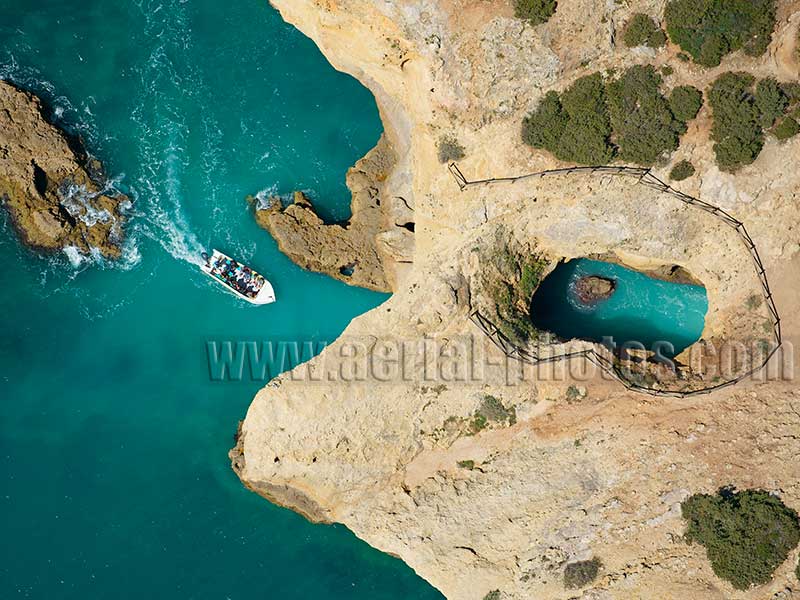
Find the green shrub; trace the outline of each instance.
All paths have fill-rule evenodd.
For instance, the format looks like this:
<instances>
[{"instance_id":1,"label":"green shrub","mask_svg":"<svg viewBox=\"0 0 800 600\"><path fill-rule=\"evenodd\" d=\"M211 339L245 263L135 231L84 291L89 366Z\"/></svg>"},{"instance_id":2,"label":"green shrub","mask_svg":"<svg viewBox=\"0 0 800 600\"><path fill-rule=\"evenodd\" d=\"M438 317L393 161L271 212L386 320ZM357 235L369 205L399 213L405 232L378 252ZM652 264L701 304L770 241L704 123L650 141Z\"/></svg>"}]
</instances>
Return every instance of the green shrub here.
<instances>
[{"instance_id":1,"label":"green shrub","mask_svg":"<svg viewBox=\"0 0 800 600\"><path fill-rule=\"evenodd\" d=\"M501 598L501 592L498 590L494 590L489 592L484 596L483 600L500 600Z\"/></svg>"},{"instance_id":2,"label":"green shrub","mask_svg":"<svg viewBox=\"0 0 800 600\"><path fill-rule=\"evenodd\" d=\"M586 395L585 389L583 391L574 385L569 385L565 393L566 399L569 403L574 403L579 401L583 399Z\"/></svg>"},{"instance_id":3,"label":"green shrub","mask_svg":"<svg viewBox=\"0 0 800 600\"><path fill-rule=\"evenodd\" d=\"M630 48L645 45L654 48L658 48L664 46L666 42L666 35L651 17L646 14L640 13L635 13L625 26L623 34L623 40L626 46Z\"/></svg>"},{"instance_id":4,"label":"green shrub","mask_svg":"<svg viewBox=\"0 0 800 600\"><path fill-rule=\"evenodd\" d=\"M559 96L556 92L549 92L542 100L536 110L523 120L522 138L524 142L534 147L547 150L561 160L589 165L604 164L610 161L613 156L613 149L610 143L611 129L605 99L605 87L600 73L596 73L577 80Z\"/></svg>"},{"instance_id":5,"label":"green shrub","mask_svg":"<svg viewBox=\"0 0 800 600\"><path fill-rule=\"evenodd\" d=\"M748 297L745 303L747 308L750 310L754 310L758 308L762 305L763 299L760 294L753 294Z\"/></svg>"},{"instance_id":6,"label":"green shrub","mask_svg":"<svg viewBox=\"0 0 800 600\"><path fill-rule=\"evenodd\" d=\"M678 121L685 123L695 118L702 106L703 102L702 92L696 88L689 86L681 86L673 89L669 99L669 105L673 114Z\"/></svg>"},{"instance_id":7,"label":"green shrub","mask_svg":"<svg viewBox=\"0 0 800 600\"><path fill-rule=\"evenodd\" d=\"M475 461L473 460L460 460L462 461L457 461L457 466L464 469L469 470L474 470L475 466Z\"/></svg>"},{"instance_id":8,"label":"green shrub","mask_svg":"<svg viewBox=\"0 0 800 600\"><path fill-rule=\"evenodd\" d=\"M541 24L545 22L554 14L557 7L557 0L515 0L515 17L527 20L534 25Z\"/></svg>"},{"instance_id":9,"label":"green shrub","mask_svg":"<svg viewBox=\"0 0 800 600\"><path fill-rule=\"evenodd\" d=\"M776 568L785 561L800 540L800 523L796 512L782 503L778 498L763 490L748 490L737 492L731 488L722 488L716 495L702 494L693 495L682 503L682 515L687 524L686 541L701 543L705 548L713 570L717 576L730 582L736 589L745 590L752 586L768 582Z\"/></svg>"},{"instance_id":10,"label":"green shrub","mask_svg":"<svg viewBox=\"0 0 800 600\"><path fill-rule=\"evenodd\" d=\"M564 586L568 589L574 589L583 587L591 583L596 579L602 564L599 559L595 558L585 561L574 562L567 565L564 572Z\"/></svg>"},{"instance_id":11,"label":"green shrub","mask_svg":"<svg viewBox=\"0 0 800 600\"><path fill-rule=\"evenodd\" d=\"M730 48L726 40L723 36L716 34L710 34L703 42L700 48L697 62L702 65L710 67L718 66L725 55L730 52Z\"/></svg>"},{"instance_id":12,"label":"green shrub","mask_svg":"<svg viewBox=\"0 0 800 600\"><path fill-rule=\"evenodd\" d=\"M790 104L794 104L800 102L800 83L794 82L781 82L780 86L783 93L787 98Z\"/></svg>"},{"instance_id":13,"label":"green shrub","mask_svg":"<svg viewBox=\"0 0 800 600\"><path fill-rule=\"evenodd\" d=\"M781 115L783 115L788 105L788 100L786 96L776 80L772 78L767 78L758 82L755 91L755 103L761 114L760 122L763 128L770 128Z\"/></svg>"},{"instance_id":14,"label":"green shrub","mask_svg":"<svg viewBox=\"0 0 800 600\"><path fill-rule=\"evenodd\" d=\"M612 128L620 159L644 165L653 165L662 154L672 152L678 147L679 135L683 127L674 117L667 101L660 92L661 77L651 65L638 65L630 68L618 79L609 83L607 87L608 106Z\"/></svg>"},{"instance_id":15,"label":"green shrub","mask_svg":"<svg viewBox=\"0 0 800 600\"><path fill-rule=\"evenodd\" d=\"M762 150L764 136L761 124L761 115L755 103L752 92L754 79L750 74L729 72L718 77L709 89L708 98L713 116L713 122L711 130L711 137L714 142L714 150L719 167L726 171L734 171L743 166L754 162Z\"/></svg>"},{"instance_id":16,"label":"green shrub","mask_svg":"<svg viewBox=\"0 0 800 600\"><path fill-rule=\"evenodd\" d=\"M588 165L607 164L613 157L613 148L610 143L611 127L605 100L605 87L602 76L598 73L577 79L561 96L561 103L568 118L567 124L559 140L556 156L562 160Z\"/></svg>"},{"instance_id":17,"label":"green shrub","mask_svg":"<svg viewBox=\"0 0 800 600\"><path fill-rule=\"evenodd\" d=\"M669 0L665 10L665 19L667 31L670 39L677 44L697 62L706 66L718 66L723 56L730 52L741 49L750 56L758 56L764 53L770 41L775 24L775 0Z\"/></svg>"},{"instance_id":18,"label":"green shrub","mask_svg":"<svg viewBox=\"0 0 800 600\"><path fill-rule=\"evenodd\" d=\"M474 435L478 433L487 427L489 423L485 416L477 412L473 416L473 417L469 424L470 433Z\"/></svg>"},{"instance_id":19,"label":"green shrub","mask_svg":"<svg viewBox=\"0 0 800 600\"><path fill-rule=\"evenodd\" d=\"M786 117L780 121L780 123L773 129L773 133L779 141L785 141L800 133L800 125L793 117Z\"/></svg>"},{"instance_id":20,"label":"green shrub","mask_svg":"<svg viewBox=\"0 0 800 600\"><path fill-rule=\"evenodd\" d=\"M525 143L533 147L544 149L555 155L562 134L567 125L568 118L562 106L557 92L549 91L540 102L536 110L524 119L522 136Z\"/></svg>"},{"instance_id":21,"label":"green shrub","mask_svg":"<svg viewBox=\"0 0 800 600\"><path fill-rule=\"evenodd\" d=\"M441 137L438 143L437 153L440 163L447 163L459 160L465 157L465 152L463 146L452 136Z\"/></svg>"},{"instance_id":22,"label":"green shrub","mask_svg":"<svg viewBox=\"0 0 800 600\"><path fill-rule=\"evenodd\" d=\"M515 407L506 408L500 400L493 396L489 395L484 395L479 408L475 414L483 417L486 421L498 423L505 423L509 425L516 425L516 411Z\"/></svg>"},{"instance_id":23,"label":"green shrub","mask_svg":"<svg viewBox=\"0 0 800 600\"><path fill-rule=\"evenodd\" d=\"M620 76L605 84L600 72L580 78L561 94L551 91L544 96L535 110L523 120L522 139L528 145L548 151L563 161L587 165L606 164L615 158L643 165L652 165L665 153L670 153L678 147L679 136L686 131L685 122L695 117L702 104L702 93L690 86L678 87L667 102L660 89L663 79L652 65L637 65L628 69Z\"/></svg>"},{"instance_id":24,"label":"green shrub","mask_svg":"<svg viewBox=\"0 0 800 600\"><path fill-rule=\"evenodd\" d=\"M678 181L682 181L694 175L695 169L691 162L686 160L682 160L675 165L672 169L669 176L671 180Z\"/></svg>"}]
</instances>

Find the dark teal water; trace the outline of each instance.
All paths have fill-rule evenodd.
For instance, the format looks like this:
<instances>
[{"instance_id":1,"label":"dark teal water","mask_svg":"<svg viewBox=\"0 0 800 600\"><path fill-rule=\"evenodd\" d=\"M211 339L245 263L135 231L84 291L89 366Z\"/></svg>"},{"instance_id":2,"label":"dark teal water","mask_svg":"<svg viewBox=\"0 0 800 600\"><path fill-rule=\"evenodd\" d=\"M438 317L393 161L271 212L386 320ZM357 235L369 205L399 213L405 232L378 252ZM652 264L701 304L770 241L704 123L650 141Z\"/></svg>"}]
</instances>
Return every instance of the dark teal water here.
<instances>
[{"instance_id":1,"label":"dark teal water","mask_svg":"<svg viewBox=\"0 0 800 600\"><path fill-rule=\"evenodd\" d=\"M243 197L265 189L284 194L296 188L308 190L331 219L348 216L349 195L344 185L344 170L376 143L381 128L372 96L355 81L333 70L310 41L283 22L264 0L221 3L210 1L0 0L0 75L44 96L58 122L84 137L90 150L103 160L118 186L133 196L137 204L123 263L72 266L63 255L43 258L20 247L6 223L0 232L0 324L0 598L190 598L373 599L442 598L400 561L373 550L341 526L315 526L243 489L225 457L237 424L263 381L213 382L210 377L205 342L232 340L325 340L335 338L351 318L381 303L386 296L352 288L296 268L278 252L272 239L255 225ZM197 252L213 246L245 260L271 278L280 302L267 308L244 305L197 271Z\"/></svg>"},{"instance_id":2,"label":"dark teal water","mask_svg":"<svg viewBox=\"0 0 800 600\"><path fill-rule=\"evenodd\" d=\"M656 343L667 342L658 345L663 355L673 357L699 339L702 334L708 303L706 291L702 286L672 283L649 277L641 273L615 264L587 259L575 259L561 264L544 279L534 295L531 306L532 319L537 327L552 332L562 339L582 339L600 342L609 341L619 345L631 342L639 342L649 349L654 349ZM609 298L589 306L582 303L575 292L575 284L578 279L592 275L613 279L617 288Z\"/></svg>"}]
</instances>

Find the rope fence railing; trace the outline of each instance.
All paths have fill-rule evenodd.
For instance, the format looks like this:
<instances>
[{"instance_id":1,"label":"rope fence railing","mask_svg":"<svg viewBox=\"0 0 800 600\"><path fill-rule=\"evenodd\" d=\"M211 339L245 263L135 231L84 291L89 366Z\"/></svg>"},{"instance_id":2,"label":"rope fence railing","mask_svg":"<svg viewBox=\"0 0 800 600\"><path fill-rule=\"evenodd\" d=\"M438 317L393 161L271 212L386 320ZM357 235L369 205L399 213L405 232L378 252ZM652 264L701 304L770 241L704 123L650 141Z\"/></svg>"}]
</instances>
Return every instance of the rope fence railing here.
<instances>
[{"instance_id":1,"label":"rope fence railing","mask_svg":"<svg viewBox=\"0 0 800 600\"><path fill-rule=\"evenodd\" d=\"M448 167L462 192L471 187L507 183L513 184L519 181L557 175L569 175L577 173L635 177L638 183L674 197L687 205L711 214L735 230L750 254L761 288L762 295L770 315L774 343L764 359L753 367L736 377L699 389L669 389L644 386L630 379L614 359L611 349L596 345L590 349L547 356L542 356L532 348L520 346L512 341L492 322L476 310L471 313L470 320L507 356L525 363L536 365L580 358L586 358L630 390L657 396L677 397L681 398L706 394L737 384L764 369L782 346L781 319L776 306L763 263L754 242L744 224L721 208L674 189L654 175L649 168L618 166L593 166L556 169L508 177L468 180L454 162Z\"/></svg>"}]
</instances>

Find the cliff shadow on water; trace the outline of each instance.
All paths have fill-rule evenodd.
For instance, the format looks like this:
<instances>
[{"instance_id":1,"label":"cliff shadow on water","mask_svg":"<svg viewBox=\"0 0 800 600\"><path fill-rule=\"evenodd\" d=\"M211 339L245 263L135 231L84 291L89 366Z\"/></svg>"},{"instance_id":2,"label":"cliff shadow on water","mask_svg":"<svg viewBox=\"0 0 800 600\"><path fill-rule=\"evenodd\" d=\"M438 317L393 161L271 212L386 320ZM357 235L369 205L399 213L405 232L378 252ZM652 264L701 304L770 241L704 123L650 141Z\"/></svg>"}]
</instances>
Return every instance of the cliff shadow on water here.
<instances>
[{"instance_id":1,"label":"cliff shadow on water","mask_svg":"<svg viewBox=\"0 0 800 600\"><path fill-rule=\"evenodd\" d=\"M674 357L699 339L703 331L708 305L706 290L702 286L662 280L616 264L583 258L561 262L542 282L531 299L531 319L536 327L554 334L563 340L579 339L597 342L612 347L639 342L647 350L659 349L661 354L668 357Z\"/></svg>"}]
</instances>

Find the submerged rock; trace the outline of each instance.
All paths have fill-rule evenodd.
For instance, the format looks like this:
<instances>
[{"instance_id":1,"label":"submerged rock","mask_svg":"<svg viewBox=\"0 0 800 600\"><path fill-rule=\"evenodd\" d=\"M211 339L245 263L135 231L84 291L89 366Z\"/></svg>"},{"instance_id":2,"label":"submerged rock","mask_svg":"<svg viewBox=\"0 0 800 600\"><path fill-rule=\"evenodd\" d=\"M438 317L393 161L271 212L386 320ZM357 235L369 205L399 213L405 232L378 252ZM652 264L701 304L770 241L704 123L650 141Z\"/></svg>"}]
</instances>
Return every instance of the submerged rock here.
<instances>
[{"instance_id":1,"label":"submerged rock","mask_svg":"<svg viewBox=\"0 0 800 600\"><path fill-rule=\"evenodd\" d=\"M120 257L125 217L120 212L130 204L127 196L108 190L101 162L88 156L77 140L72 139L45 119L40 98L0 80L0 198L23 242L34 248L50 251L72 248L86 255L94 249L107 258Z\"/></svg>"},{"instance_id":2,"label":"submerged rock","mask_svg":"<svg viewBox=\"0 0 800 600\"><path fill-rule=\"evenodd\" d=\"M612 279L605 278L597 276L586 276L578 279L575 285L575 291L580 301L584 304L593 304L610 297L614 292L616 288L616 282Z\"/></svg>"}]
</instances>

